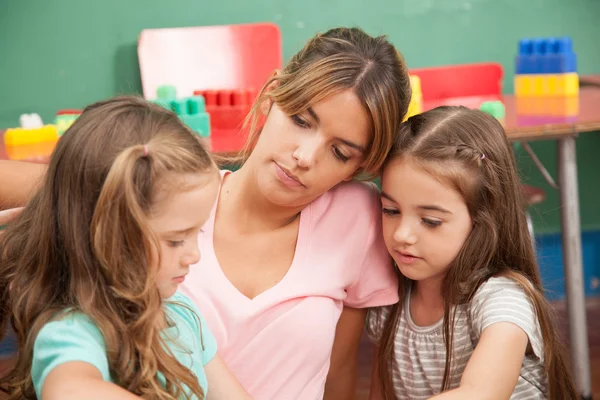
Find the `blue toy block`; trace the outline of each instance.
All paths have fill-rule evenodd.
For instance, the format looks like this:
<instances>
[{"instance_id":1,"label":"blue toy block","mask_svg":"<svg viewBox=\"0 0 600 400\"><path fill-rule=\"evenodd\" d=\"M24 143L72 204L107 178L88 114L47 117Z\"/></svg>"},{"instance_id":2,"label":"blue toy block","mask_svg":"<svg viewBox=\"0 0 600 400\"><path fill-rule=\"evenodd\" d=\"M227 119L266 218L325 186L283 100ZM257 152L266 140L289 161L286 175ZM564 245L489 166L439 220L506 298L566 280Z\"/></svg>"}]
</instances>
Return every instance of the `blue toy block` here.
<instances>
[{"instance_id":1,"label":"blue toy block","mask_svg":"<svg viewBox=\"0 0 600 400\"><path fill-rule=\"evenodd\" d=\"M520 40L518 48L519 52L516 58L516 74L556 74L577 72L577 60L572 48L572 41L570 37L562 37L560 38L546 38L524 39Z\"/></svg>"}]
</instances>

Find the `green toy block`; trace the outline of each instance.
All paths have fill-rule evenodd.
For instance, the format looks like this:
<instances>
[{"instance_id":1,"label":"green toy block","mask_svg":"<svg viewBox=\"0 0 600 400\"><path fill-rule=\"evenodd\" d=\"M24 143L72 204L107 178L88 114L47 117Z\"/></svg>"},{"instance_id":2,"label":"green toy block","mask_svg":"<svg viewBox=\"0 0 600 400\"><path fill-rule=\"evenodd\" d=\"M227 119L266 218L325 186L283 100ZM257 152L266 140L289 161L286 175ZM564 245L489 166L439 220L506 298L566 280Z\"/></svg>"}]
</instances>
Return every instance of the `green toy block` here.
<instances>
[{"instance_id":1,"label":"green toy block","mask_svg":"<svg viewBox=\"0 0 600 400\"><path fill-rule=\"evenodd\" d=\"M166 109L171 110L171 101L166 99L154 99L156 100L152 100L152 102Z\"/></svg>"},{"instance_id":2,"label":"green toy block","mask_svg":"<svg viewBox=\"0 0 600 400\"><path fill-rule=\"evenodd\" d=\"M160 99L172 99L176 98L176 90L175 86L171 85L161 85L157 90L157 98Z\"/></svg>"},{"instance_id":3,"label":"green toy block","mask_svg":"<svg viewBox=\"0 0 600 400\"><path fill-rule=\"evenodd\" d=\"M484 112L488 113L497 119L504 119L506 113L504 104L500 101L486 101L480 105L479 109Z\"/></svg>"},{"instance_id":4,"label":"green toy block","mask_svg":"<svg viewBox=\"0 0 600 400\"><path fill-rule=\"evenodd\" d=\"M180 119L184 123L195 132L202 137L210 137L210 117L205 108L205 101L203 96L195 96L184 98L177 98L175 86L168 85L163 85L158 88L157 93L158 98L152 101L161 106L174 112Z\"/></svg>"},{"instance_id":5,"label":"green toy block","mask_svg":"<svg viewBox=\"0 0 600 400\"><path fill-rule=\"evenodd\" d=\"M202 137L210 137L210 117L208 113L198 113L200 114L188 115L182 115L178 117L191 129Z\"/></svg>"},{"instance_id":6,"label":"green toy block","mask_svg":"<svg viewBox=\"0 0 600 400\"><path fill-rule=\"evenodd\" d=\"M79 116L79 114L61 114L56 116L55 120L55 124L57 128L57 133L60 138L66 130L72 125Z\"/></svg>"},{"instance_id":7,"label":"green toy block","mask_svg":"<svg viewBox=\"0 0 600 400\"><path fill-rule=\"evenodd\" d=\"M205 100L203 96L195 96L188 98L188 112L192 115L206 112L205 105Z\"/></svg>"}]
</instances>

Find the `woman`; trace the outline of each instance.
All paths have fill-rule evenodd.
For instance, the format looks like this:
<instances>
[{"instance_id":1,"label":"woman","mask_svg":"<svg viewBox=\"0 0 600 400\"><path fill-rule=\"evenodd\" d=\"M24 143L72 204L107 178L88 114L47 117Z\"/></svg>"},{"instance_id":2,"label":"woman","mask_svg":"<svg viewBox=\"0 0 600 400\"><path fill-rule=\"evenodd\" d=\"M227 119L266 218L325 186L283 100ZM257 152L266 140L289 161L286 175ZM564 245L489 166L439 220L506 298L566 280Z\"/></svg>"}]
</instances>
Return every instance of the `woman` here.
<instances>
[{"instance_id":1,"label":"woman","mask_svg":"<svg viewBox=\"0 0 600 400\"><path fill-rule=\"evenodd\" d=\"M251 114L251 131L242 167L236 172L223 171L219 197L200 238L201 261L192 268L183 288L203 314L218 342L222 357L254 399L350 399L354 397L357 367L357 353L367 308L395 303L398 299L397 287L380 231L380 209L378 196L373 187L352 180L356 175L376 175L388 153L399 125L408 108L411 94L408 72L400 55L384 37L372 37L357 28L337 28L314 37L294 56L283 70L275 73L262 89ZM36 180L33 167L14 180L21 186L33 186ZM13 197L12 205L22 205L26 199ZM257 130L257 121L264 119L264 124ZM8 167L0 164L0 175Z\"/></svg>"}]
</instances>

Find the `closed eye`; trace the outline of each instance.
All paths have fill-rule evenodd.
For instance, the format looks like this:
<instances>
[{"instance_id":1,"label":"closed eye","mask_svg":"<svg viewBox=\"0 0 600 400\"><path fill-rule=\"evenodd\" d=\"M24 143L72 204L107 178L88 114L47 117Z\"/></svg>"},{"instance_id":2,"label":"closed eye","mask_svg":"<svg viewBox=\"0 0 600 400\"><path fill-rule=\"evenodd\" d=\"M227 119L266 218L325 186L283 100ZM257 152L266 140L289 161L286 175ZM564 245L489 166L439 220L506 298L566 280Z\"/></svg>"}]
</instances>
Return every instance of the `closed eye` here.
<instances>
[{"instance_id":1,"label":"closed eye","mask_svg":"<svg viewBox=\"0 0 600 400\"><path fill-rule=\"evenodd\" d=\"M438 226L442 225L442 221L436 220L432 220L427 218L423 218L422 221L426 226L433 228L440 227Z\"/></svg>"},{"instance_id":2,"label":"closed eye","mask_svg":"<svg viewBox=\"0 0 600 400\"><path fill-rule=\"evenodd\" d=\"M310 128L310 124L305 120L299 116L297 115L292 115L291 118L296 125L302 128Z\"/></svg>"},{"instance_id":3,"label":"closed eye","mask_svg":"<svg viewBox=\"0 0 600 400\"><path fill-rule=\"evenodd\" d=\"M336 158L345 163L346 162L349 160L349 157L344 154L340 151L338 147L334 146L333 147L333 151Z\"/></svg>"},{"instance_id":4,"label":"closed eye","mask_svg":"<svg viewBox=\"0 0 600 400\"><path fill-rule=\"evenodd\" d=\"M386 215L393 216L398 215L400 214L399 210L388 208L383 207L382 209L382 213Z\"/></svg>"}]
</instances>

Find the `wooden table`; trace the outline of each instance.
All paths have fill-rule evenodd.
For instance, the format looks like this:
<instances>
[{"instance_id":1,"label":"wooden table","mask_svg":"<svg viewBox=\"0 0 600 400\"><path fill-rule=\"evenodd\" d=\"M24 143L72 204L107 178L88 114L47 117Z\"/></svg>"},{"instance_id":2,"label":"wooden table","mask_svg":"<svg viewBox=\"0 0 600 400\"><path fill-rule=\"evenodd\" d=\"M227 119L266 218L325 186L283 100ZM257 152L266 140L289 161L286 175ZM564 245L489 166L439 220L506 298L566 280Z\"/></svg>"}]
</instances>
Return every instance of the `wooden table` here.
<instances>
[{"instance_id":1,"label":"wooden table","mask_svg":"<svg viewBox=\"0 0 600 400\"><path fill-rule=\"evenodd\" d=\"M581 87L589 86L600 87L600 74L596 74L598 75L583 75L579 77L580 88Z\"/></svg>"},{"instance_id":2,"label":"wooden table","mask_svg":"<svg viewBox=\"0 0 600 400\"><path fill-rule=\"evenodd\" d=\"M549 118L545 122L542 117L534 121L526 121L517 114L518 102L522 100L510 95L495 98L468 98L448 99L441 101L424 103L424 109L428 109L441 105L462 105L477 109L483 100L502 100L506 108L505 128L508 139L515 142L519 141L556 140L558 144L558 175L561 206L561 219L568 312L570 335L570 349L576 383L583 396L591 396L591 385L585 301L583 277L579 204L575 139L580 133L600 130L600 90L591 88L582 88L578 99L579 113L574 119L561 121L556 118ZM3 135L0 135L0 159L8 158L3 141ZM233 149L228 148L222 152L215 148L216 153L231 153Z\"/></svg>"}]
</instances>

